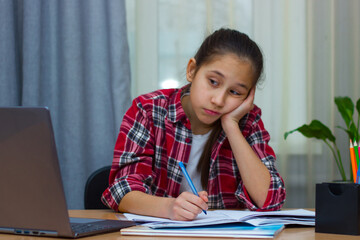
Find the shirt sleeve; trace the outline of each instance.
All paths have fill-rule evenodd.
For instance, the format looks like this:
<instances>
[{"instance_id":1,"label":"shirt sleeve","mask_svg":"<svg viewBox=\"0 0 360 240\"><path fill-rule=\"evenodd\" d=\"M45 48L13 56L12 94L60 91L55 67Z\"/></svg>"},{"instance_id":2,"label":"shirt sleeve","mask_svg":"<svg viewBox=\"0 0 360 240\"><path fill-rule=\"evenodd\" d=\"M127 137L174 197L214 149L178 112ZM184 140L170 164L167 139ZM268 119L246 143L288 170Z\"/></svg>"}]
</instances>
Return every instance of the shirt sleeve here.
<instances>
[{"instance_id":1,"label":"shirt sleeve","mask_svg":"<svg viewBox=\"0 0 360 240\"><path fill-rule=\"evenodd\" d=\"M269 145L270 137L269 133L265 130L264 125L260 117L261 115L261 110L257 107L254 112L248 115L247 123L252 123L250 124L246 124L243 133L247 141L257 155L269 171L270 175L270 183L268 191L267 197L263 206L261 207L256 206L248 194L245 187L241 181L236 192L236 196L238 197L240 201L244 202L247 208L251 210L260 211L272 211L279 210L285 202L286 192L283 179L278 172L275 166L275 162L276 158L275 154L273 150Z\"/></svg>"},{"instance_id":2,"label":"shirt sleeve","mask_svg":"<svg viewBox=\"0 0 360 240\"><path fill-rule=\"evenodd\" d=\"M126 113L123 118L118 137L115 145L113 161L109 179L109 186L104 192L102 196L102 202L109 207L117 211L121 200L128 193L135 190L151 194L151 185L153 180L152 175L152 159L154 154L153 145L153 139L151 136L151 124L144 108L139 99L135 99L132 105Z\"/></svg>"}]
</instances>

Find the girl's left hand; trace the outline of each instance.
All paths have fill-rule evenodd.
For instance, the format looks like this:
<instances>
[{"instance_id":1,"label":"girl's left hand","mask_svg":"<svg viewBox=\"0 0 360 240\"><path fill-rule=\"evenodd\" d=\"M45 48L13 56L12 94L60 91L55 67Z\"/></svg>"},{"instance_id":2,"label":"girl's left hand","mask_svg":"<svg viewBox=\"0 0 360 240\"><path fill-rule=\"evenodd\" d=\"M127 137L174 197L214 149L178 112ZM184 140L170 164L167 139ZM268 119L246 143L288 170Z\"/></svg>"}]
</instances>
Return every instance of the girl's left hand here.
<instances>
[{"instance_id":1,"label":"girl's left hand","mask_svg":"<svg viewBox=\"0 0 360 240\"><path fill-rule=\"evenodd\" d=\"M242 104L241 102L239 107L228 113L224 114L221 118L221 123L224 130L228 127L235 124L237 127L241 118L244 116L253 109L254 105L253 103L255 94L255 88L257 87L253 87L250 91L249 94Z\"/></svg>"}]
</instances>

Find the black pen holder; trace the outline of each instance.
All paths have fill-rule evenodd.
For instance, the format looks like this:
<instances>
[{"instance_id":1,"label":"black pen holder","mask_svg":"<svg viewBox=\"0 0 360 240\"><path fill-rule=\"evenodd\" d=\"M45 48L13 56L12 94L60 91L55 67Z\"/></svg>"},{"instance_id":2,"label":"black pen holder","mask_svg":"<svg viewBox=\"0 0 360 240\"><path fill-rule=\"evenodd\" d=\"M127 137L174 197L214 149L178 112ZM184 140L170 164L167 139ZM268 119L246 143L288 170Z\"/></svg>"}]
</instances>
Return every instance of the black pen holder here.
<instances>
[{"instance_id":1,"label":"black pen holder","mask_svg":"<svg viewBox=\"0 0 360 240\"><path fill-rule=\"evenodd\" d=\"M315 232L324 233L331 233L353 235L360 235L360 185L353 183L337 183L326 183L316 184L316 205L315 207L316 211Z\"/></svg>"}]
</instances>

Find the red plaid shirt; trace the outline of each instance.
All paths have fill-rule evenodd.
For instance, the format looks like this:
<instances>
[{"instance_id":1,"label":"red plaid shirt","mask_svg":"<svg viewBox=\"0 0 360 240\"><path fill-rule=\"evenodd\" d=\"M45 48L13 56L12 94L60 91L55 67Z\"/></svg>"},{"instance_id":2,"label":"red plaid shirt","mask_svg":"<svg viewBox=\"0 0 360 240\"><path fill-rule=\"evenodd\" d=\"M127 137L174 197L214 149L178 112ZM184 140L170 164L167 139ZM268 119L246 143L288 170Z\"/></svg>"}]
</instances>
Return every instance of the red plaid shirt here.
<instances>
[{"instance_id":1,"label":"red plaid shirt","mask_svg":"<svg viewBox=\"0 0 360 240\"><path fill-rule=\"evenodd\" d=\"M162 197L178 197L181 181L185 180L178 165L179 161L187 164L191 148L192 134L190 122L181 106L181 89L167 89L157 91L137 97L123 118L115 148L113 161L109 179L109 186L102 195L102 202L116 211L121 200L128 192L135 190ZM242 133L254 151L268 169L272 178L264 206L260 209L256 206L248 195L242 180L234 156L223 130L213 147L209 172L208 189L209 208L247 208L251 210L279 210L283 204L285 199L284 182L275 167L275 153L268 144L270 137L268 133L264 128L261 118L261 110L255 106L253 110L241 119L239 123Z\"/></svg>"}]
</instances>

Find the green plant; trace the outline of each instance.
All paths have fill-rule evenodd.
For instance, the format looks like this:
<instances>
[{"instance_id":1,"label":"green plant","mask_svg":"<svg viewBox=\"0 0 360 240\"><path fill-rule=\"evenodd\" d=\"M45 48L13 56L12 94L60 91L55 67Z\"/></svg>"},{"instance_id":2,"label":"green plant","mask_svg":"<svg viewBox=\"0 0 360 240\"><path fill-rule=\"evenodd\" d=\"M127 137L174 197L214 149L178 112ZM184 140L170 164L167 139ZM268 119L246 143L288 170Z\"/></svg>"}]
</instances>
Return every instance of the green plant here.
<instances>
[{"instance_id":1,"label":"green plant","mask_svg":"<svg viewBox=\"0 0 360 240\"><path fill-rule=\"evenodd\" d=\"M299 132L303 135L308 138L314 138L319 139L324 141L326 145L330 148L340 173L343 181L347 180L346 179L346 175L343 166L341 158L340 152L336 144L336 139L328 127L326 126L318 120L314 120L308 125L304 124L302 126L291 131L285 132L284 139L288 138L288 135L294 132ZM354 140L358 142L359 140L359 132L360 110L360 97L356 104L356 108L358 113L357 120L356 124L353 117L355 105L349 97L335 97L335 103L340 113L346 124L346 128L339 126L336 127L345 131L350 139ZM351 170L350 172L350 181L353 178Z\"/></svg>"}]
</instances>

